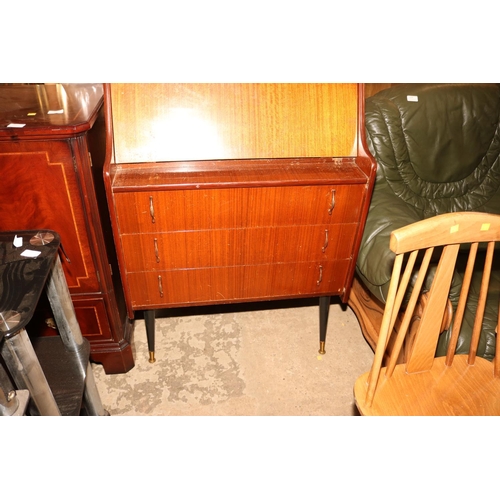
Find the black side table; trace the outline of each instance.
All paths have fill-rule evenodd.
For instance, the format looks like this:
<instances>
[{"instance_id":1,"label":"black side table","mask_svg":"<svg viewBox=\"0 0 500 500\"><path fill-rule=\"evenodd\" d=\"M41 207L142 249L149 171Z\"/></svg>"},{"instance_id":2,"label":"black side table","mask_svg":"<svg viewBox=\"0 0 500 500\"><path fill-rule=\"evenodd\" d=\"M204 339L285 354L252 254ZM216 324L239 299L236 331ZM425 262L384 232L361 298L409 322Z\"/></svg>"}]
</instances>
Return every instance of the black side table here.
<instances>
[{"instance_id":1,"label":"black side table","mask_svg":"<svg viewBox=\"0 0 500 500\"><path fill-rule=\"evenodd\" d=\"M56 232L48 230L35 230L0 233L0 353L18 390L29 390L30 399L29 410L32 415L80 415L83 407L88 415L108 415L102 406L89 360L90 349L88 341L84 339L77 321L58 253L60 238ZM31 341L25 328L32 317L45 286L59 334L52 337L39 337Z\"/></svg>"}]
</instances>

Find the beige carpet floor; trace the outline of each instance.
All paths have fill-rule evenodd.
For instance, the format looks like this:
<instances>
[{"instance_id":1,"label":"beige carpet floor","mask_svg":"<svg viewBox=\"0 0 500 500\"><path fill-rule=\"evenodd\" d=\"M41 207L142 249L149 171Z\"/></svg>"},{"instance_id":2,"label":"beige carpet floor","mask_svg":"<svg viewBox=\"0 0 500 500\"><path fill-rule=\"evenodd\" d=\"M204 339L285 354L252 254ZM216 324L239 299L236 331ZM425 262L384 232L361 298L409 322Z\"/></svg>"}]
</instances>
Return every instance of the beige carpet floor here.
<instances>
[{"instance_id":1,"label":"beige carpet floor","mask_svg":"<svg viewBox=\"0 0 500 500\"><path fill-rule=\"evenodd\" d=\"M330 310L325 355L318 355L319 311L317 300L289 301L227 306L184 309L158 312L156 323L156 363L149 364L144 319L136 318L133 339L133 347L136 363L134 368L126 374L106 375L101 365L93 365L96 381L104 407L112 415L144 416L179 415L272 416L303 415L342 416L358 415L353 400L353 387L356 377L369 369L374 354L364 339L354 313L334 298Z\"/></svg>"}]
</instances>

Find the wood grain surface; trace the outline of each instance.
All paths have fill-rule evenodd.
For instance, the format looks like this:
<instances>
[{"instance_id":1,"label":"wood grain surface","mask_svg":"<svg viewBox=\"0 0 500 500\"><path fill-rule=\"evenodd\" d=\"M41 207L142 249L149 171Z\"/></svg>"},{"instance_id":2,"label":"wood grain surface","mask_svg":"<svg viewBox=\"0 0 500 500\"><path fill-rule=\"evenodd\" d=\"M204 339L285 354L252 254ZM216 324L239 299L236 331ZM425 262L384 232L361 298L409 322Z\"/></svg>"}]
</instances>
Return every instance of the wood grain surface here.
<instances>
[{"instance_id":1,"label":"wood grain surface","mask_svg":"<svg viewBox=\"0 0 500 500\"><path fill-rule=\"evenodd\" d=\"M290 83L214 84L185 84L181 83L159 84L128 84L112 85L112 101L115 153L115 163L129 163L155 161L303 157L354 156L357 152L357 84L294 84Z\"/></svg>"}]
</instances>

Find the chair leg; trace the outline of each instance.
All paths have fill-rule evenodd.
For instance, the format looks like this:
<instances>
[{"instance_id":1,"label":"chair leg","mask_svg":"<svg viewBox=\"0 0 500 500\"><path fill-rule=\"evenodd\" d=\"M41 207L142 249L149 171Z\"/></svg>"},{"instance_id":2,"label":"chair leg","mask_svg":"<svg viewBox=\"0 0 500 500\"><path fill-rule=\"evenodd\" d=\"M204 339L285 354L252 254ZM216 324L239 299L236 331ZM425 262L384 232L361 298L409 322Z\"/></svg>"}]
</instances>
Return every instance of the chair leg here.
<instances>
[{"instance_id":1,"label":"chair leg","mask_svg":"<svg viewBox=\"0 0 500 500\"><path fill-rule=\"evenodd\" d=\"M325 348L326 334L327 329L329 312L330 304L330 295L325 297L320 297L319 300L320 327L320 343L319 354L326 354Z\"/></svg>"},{"instance_id":2,"label":"chair leg","mask_svg":"<svg viewBox=\"0 0 500 500\"><path fill-rule=\"evenodd\" d=\"M145 310L144 313L145 322L147 338L149 354L149 362L152 363L156 362L155 357L155 310Z\"/></svg>"}]
</instances>

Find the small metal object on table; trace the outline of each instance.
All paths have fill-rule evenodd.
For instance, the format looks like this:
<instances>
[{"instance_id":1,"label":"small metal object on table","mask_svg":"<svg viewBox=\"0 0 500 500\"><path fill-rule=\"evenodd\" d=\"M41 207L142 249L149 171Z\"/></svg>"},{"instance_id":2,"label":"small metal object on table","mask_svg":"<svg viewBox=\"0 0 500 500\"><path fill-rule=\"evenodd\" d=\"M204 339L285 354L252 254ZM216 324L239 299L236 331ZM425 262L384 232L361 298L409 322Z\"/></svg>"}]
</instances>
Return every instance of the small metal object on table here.
<instances>
[{"instance_id":1,"label":"small metal object on table","mask_svg":"<svg viewBox=\"0 0 500 500\"><path fill-rule=\"evenodd\" d=\"M0 353L19 393L29 392L30 400L28 407L30 414L49 416L82 414L82 407L87 415L108 415L102 405L89 360L90 349L88 341L82 336L59 257L60 237L56 232L48 230L35 230L0 233ZM46 292L53 312L59 335L42 337L31 340L25 328L31 319L44 288ZM17 414L14 409L8 411L17 394L8 389L4 402L5 414Z\"/></svg>"}]
</instances>

